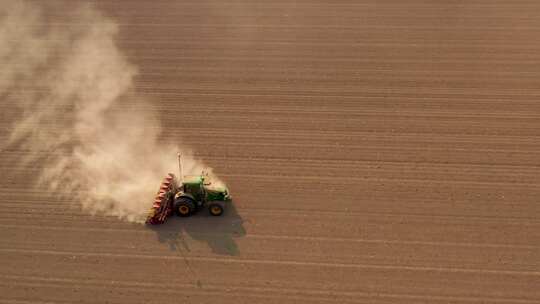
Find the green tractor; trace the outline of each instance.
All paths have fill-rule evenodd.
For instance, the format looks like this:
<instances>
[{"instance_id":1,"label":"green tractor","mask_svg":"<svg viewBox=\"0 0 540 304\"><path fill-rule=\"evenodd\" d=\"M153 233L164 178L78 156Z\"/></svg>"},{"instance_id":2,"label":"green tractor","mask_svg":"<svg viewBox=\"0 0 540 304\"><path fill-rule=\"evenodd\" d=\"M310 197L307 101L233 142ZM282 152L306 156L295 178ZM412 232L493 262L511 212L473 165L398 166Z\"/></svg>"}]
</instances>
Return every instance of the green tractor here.
<instances>
[{"instance_id":1,"label":"green tractor","mask_svg":"<svg viewBox=\"0 0 540 304\"><path fill-rule=\"evenodd\" d=\"M146 219L146 223L151 225L162 224L170 215L175 214L181 217L188 217L207 206L211 216L219 216L223 214L227 204L232 200L227 187L218 183L214 183L208 174L204 174L192 176L183 176L182 171L182 164L180 154L179 156L179 168L181 180L179 182L174 174L169 173L162 182L152 206L149 211Z\"/></svg>"},{"instance_id":2,"label":"green tractor","mask_svg":"<svg viewBox=\"0 0 540 304\"><path fill-rule=\"evenodd\" d=\"M225 186L216 186L211 183L205 175L201 175L197 176L187 176L183 178L182 185L178 188L178 192L174 195L173 208L174 212L179 216L184 217L190 216L207 205L210 214L214 216L219 216L223 214L226 202L230 200L230 196L228 190Z\"/></svg>"}]
</instances>

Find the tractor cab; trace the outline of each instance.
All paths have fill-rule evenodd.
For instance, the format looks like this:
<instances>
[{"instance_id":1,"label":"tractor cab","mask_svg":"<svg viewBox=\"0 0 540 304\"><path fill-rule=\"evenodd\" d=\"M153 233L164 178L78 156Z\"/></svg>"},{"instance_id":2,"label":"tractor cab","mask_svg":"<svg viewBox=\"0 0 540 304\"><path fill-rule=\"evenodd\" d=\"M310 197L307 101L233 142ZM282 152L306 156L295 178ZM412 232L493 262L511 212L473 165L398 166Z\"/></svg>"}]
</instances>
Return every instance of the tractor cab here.
<instances>
[{"instance_id":1,"label":"tractor cab","mask_svg":"<svg viewBox=\"0 0 540 304\"><path fill-rule=\"evenodd\" d=\"M206 200L206 195L203 183L204 179L203 176L185 176L182 182L181 188L179 194L182 192L185 194L189 194L196 202L202 202Z\"/></svg>"}]
</instances>

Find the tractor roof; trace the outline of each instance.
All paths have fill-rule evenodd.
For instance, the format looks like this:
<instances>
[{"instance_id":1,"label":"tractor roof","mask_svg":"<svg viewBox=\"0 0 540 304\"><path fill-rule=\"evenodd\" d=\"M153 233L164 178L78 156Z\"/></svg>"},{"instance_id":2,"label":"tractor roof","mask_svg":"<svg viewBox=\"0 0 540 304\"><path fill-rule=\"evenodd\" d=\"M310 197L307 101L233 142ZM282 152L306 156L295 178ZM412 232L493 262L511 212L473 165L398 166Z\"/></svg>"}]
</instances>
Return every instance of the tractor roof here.
<instances>
[{"instance_id":1,"label":"tractor roof","mask_svg":"<svg viewBox=\"0 0 540 304\"><path fill-rule=\"evenodd\" d=\"M184 184L199 184L203 182L203 177L199 175L187 175L189 176L184 176L183 181Z\"/></svg>"}]
</instances>

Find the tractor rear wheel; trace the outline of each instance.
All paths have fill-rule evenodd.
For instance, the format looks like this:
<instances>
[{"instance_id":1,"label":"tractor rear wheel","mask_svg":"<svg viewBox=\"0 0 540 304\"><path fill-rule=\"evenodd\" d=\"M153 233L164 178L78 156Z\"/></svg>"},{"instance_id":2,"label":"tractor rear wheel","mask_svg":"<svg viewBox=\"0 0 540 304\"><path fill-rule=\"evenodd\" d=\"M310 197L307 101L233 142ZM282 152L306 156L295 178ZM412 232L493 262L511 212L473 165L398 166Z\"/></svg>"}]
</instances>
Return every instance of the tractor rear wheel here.
<instances>
[{"instance_id":1,"label":"tractor rear wheel","mask_svg":"<svg viewBox=\"0 0 540 304\"><path fill-rule=\"evenodd\" d=\"M187 217L193 214L195 210L196 206L192 199L183 197L185 198L180 198L174 202L174 209L176 214L181 217Z\"/></svg>"},{"instance_id":2,"label":"tractor rear wheel","mask_svg":"<svg viewBox=\"0 0 540 304\"><path fill-rule=\"evenodd\" d=\"M222 215L224 211L224 207L222 203L212 203L208 206L210 214L213 216L218 216Z\"/></svg>"}]
</instances>

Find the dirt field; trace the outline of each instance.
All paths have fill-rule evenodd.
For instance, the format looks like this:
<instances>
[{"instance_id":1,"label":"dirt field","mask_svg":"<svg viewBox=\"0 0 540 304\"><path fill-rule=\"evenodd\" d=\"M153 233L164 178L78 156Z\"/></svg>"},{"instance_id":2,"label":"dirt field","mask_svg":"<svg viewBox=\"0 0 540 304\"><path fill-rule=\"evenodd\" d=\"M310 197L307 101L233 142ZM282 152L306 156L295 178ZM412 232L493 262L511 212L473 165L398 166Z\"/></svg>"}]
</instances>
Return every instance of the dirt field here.
<instances>
[{"instance_id":1,"label":"dirt field","mask_svg":"<svg viewBox=\"0 0 540 304\"><path fill-rule=\"evenodd\" d=\"M16 163L19 156L30 151L7 149L0 151L0 266L0 303L482 303L540 303L540 1L477 0L473 1L352 1L158 1L103 1L96 2L97 8L120 24L119 47L140 70L135 84L138 95L152 102L171 138L186 143L229 183L236 209L217 219L202 214L188 219L173 219L154 229L109 217L88 215L69 197L59 198L41 188L28 188L26 181L37 175L40 168ZM1 139L6 140L13 110L4 105L0 115Z\"/></svg>"}]
</instances>

